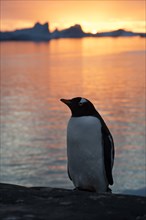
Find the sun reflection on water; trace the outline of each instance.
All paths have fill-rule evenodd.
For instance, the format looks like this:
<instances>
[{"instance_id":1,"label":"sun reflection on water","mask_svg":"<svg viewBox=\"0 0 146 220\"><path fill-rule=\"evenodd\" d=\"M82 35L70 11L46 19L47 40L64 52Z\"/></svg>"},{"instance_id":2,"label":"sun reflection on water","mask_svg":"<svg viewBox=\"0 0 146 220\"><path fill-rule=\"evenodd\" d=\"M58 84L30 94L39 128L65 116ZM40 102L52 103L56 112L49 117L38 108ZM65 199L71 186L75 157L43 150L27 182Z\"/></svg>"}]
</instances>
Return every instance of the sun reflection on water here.
<instances>
[{"instance_id":1,"label":"sun reflection on water","mask_svg":"<svg viewBox=\"0 0 146 220\"><path fill-rule=\"evenodd\" d=\"M116 149L116 156L114 170L115 185L113 189L116 193L129 188L133 189L145 187L145 170L144 170L145 158L144 143L145 145L145 126L144 122L145 114L144 77L145 71L144 39L138 38L120 38L114 39L110 38L102 39L87 38L85 39L69 39L55 40L48 43L27 43L21 42L17 43L13 42L1 43L1 71L1 93L1 102L2 106L1 111L2 148L1 151L2 155L1 166L2 173L1 177L2 181L12 182L17 184L51 186L73 187L67 176L66 165L67 161L66 156L66 129L67 121L70 116L70 112L60 103L59 99L80 96L86 97L92 101L107 123L114 137Z\"/></svg>"}]
</instances>

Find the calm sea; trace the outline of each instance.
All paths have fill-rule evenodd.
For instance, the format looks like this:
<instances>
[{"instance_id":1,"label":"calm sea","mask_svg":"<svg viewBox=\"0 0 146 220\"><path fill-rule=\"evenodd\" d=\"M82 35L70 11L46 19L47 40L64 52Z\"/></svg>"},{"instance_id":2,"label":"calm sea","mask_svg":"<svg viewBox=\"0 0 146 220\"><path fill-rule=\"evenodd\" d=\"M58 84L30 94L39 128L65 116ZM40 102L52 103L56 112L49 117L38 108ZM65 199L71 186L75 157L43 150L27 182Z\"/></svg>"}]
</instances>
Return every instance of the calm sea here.
<instances>
[{"instance_id":1,"label":"calm sea","mask_svg":"<svg viewBox=\"0 0 146 220\"><path fill-rule=\"evenodd\" d=\"M66 127L70 114L69 109L58 100L61 98L70 98L78 96L82 96L91 100L106 122L112 133L114 138L116 151L114 168L113 172L114 176L114 185L111 190L116 193L138 193L142 190L144 194L144 188L146 183L145 164L146 160L145 149L145 44L145 38L95 38L73 39L65 39L53 40L47 43L19 42L3 42L0 44L1 48L1 165L1 182L4 182L29 186L45 186L69 188L74 188L67 175L66 166L67 162L66 153Z\"/></svg>"}]
</instances>

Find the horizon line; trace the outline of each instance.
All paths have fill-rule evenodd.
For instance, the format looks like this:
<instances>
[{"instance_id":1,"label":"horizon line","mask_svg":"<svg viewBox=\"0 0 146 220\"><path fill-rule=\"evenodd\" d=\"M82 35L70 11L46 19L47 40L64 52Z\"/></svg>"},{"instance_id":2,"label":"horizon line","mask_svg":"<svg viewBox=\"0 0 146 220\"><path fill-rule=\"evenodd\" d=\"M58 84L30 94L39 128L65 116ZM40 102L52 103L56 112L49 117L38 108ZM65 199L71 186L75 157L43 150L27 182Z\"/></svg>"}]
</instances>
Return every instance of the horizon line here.
<instances>
[{"instance_id":1,"label":"horizon line","mask_svg":"<svg viewBox=\"0 0 146 220\"><path fill-rule=\"evenodd\" d=\"M65 28L61 29L57 27L55 28L51 31L50 30L49 25L50 27L50 23L49 21L43 22L42 22L37 21L33 23L32 26L27 26L14 29L8 30L9 29L3 30L5 29L1 30L0 28L0 32L11 32L19 30L27 29L31 29L31 28L35 27L36 24L39 24L43 26L43 25L48 24L48 32L49 30L51 34L52 33L56 30L61 31L65 30L71 27L73 27L77 25L79 25L84 33L89 33L93 34L92 31L88 31L88 32L83 30L82 25L78 23L76 23ZM94 34L98 33L111 32L117 30L121 30L137 33L146 33L146 29L145 32L138 32L127 28L121 27L119 28L112 29L108 30L108 29L106 30L98 31Z\"/></svg>"}]
</instances>

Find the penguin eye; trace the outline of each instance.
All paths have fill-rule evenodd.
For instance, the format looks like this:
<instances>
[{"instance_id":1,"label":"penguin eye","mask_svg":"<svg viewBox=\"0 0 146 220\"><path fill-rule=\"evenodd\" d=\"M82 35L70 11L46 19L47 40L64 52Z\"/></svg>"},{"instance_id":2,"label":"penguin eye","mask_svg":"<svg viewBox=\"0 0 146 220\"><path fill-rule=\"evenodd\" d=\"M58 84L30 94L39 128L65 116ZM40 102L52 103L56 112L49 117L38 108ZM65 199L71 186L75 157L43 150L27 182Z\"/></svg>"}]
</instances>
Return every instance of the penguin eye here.
<instances>
[{"instance_id":1,"label":"penguin eye","mask_svg":"<svg viewBox=\"0 0 146 220\"><path fill-rule=\"evenodd\" d=\"M79 103L78 102L79 106L83 106L85 104L80 102Z\"/></svg>"},{"instance_id":2,"label":"penguin eye","mask_svg":"<svg viewBox=\"0 0 146 220\"><path fill-rule=\"evenodd\" d=\"M81 98L80 103L79 101L79 106L85 105L83 104L88 102L87 101L85 98Z\"/></svg>"}]
</instances>

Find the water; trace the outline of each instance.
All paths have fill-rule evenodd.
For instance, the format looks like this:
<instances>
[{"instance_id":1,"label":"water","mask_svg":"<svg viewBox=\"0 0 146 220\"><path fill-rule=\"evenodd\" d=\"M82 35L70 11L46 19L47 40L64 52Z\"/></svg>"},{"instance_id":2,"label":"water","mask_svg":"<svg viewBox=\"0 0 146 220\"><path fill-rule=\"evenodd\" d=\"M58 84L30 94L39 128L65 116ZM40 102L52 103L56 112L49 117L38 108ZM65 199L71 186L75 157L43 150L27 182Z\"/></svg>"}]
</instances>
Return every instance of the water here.
<instances>
[{"instance_id":1,"label":"water","mask_svg":"<svg viewBox=\"0 0 146 220\"><path fill-rule=\"evenodd\" d=\"M47 43L19 42L5 42L1 43L1 148L1 182L4 182L29 186L48 186L68 188L74 188L67 175L66 166L67 161L66 154L66 127L70 114L69 109L58 100L61 98L71 98L77 96L82 96L91 100L105 120L113 135L115 143L116 155L113 173L115 183L111 190L116 193L131 192L133 193L145 187L145 125L145 95L144 91L145 87L145 38L99 38L67 39L53 40Z\"/></svg>"}]
</instances>

